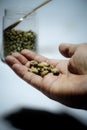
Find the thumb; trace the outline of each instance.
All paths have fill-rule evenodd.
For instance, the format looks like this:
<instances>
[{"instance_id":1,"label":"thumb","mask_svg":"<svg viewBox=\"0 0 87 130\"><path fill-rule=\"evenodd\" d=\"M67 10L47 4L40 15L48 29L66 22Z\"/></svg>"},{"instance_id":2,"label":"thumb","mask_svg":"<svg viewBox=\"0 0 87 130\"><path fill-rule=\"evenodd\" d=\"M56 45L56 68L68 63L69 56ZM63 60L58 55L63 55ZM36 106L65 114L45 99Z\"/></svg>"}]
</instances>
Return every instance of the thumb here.
<instances>
[{"instance_id":1,"label":"thumb","mask_svg":"<svg viewBox=\"0 0 87 130\"><path fill-rule=\"evenodd\" d=\"M59 50L62 55L69 58L73 55L76 50L78 46L78 44L66 44L64 43L63 45L63 43L59 45Z\"/></svg>"}]
</instances>

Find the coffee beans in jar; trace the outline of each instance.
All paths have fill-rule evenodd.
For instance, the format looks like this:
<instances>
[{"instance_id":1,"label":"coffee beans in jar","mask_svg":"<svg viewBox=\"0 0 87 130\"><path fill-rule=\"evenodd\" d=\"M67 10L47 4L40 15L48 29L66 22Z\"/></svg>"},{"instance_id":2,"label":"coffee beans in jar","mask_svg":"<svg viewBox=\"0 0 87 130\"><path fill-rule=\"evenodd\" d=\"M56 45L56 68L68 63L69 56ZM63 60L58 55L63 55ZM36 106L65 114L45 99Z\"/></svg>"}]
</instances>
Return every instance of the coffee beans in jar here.
<instances>
[{"instance_id":1,"label":"coffee beans in jar","mask_svg":"<svg viewBox=\"0 0 87 130\"><path fill-rule=\"evenodd\" d=\"M38 50L37 39L38 41L37 33L38 35L38 21L36 12L33 13L24 19L24 20L17 24L15 24L18 20L24 16L32 10L32 7L24 8L19 7L17 8L13 8L12 7L4 9L4 13L3 20L2 24L3 24L2 32L2 36L1 55L0 53L1 57L1 60L5 62L5 57L15 52L19 52L24 49L27 49L32 50L37 52Z\"/></svg>"},{"instance_id":2,"label":"coffee beans in jar","mask_svg":"<svg viewBox=\"0 0 87 130\"><path fill-rule=\"evenodd\" d=\"M36 49L37 45L36 47L37 40L37 36L36 33L31 30L27 31L18 30L12 29L10 30L8 30L4 31L3 36L4 40L3 38L4 53L5 58L6 56L12 54L14 52L19 52L24 49L28 49L36 51L37 47Z\"/></svg>"}]
</instances>

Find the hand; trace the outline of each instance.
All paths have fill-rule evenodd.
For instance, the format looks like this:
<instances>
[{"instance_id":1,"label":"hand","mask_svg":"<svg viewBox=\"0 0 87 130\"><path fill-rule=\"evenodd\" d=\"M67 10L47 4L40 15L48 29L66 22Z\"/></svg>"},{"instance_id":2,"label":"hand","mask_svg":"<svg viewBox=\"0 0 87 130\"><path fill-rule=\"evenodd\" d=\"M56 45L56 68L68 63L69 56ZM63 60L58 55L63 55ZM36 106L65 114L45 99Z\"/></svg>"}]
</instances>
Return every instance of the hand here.
<instances>
[{"instance_id":1,"label":"hand","mask_svg":"<svg viewBox=\"0 0 87 130\"><path fill-rule=\"evenodd\" d=\"M6 57L6 63L13 69L15 73L28 83L30 84L37 89L42 92L47 96L52 99L70 107L82 109L87 109L87 57L87 45L85 44L60 44L59 49L62 55L63 54L65 56L71 58L69 59L63 60L49 59L34 52L28 50L24 50L20 53L14 53L11 55ZM40 76L35 74L28 71L29 63L30 60L35 60L40 62L44 61L48 63L49 64L53 64L59 70L59 74L58 76L52 75L54 74L50 73L43 77Z\"/></svg>"},{"instance_id":2,"label":"hand","mask_svg":"<svg viewBox=\"0 0 87 130\"><path fill-rule=\"evenodd\" d=\"M59 49L62 55L64 55L66 57L71 58L69 61L68 68L70 72L77 74L87 74L87 44L61 44L59 47Z\"/></svg>"}]
</instances>

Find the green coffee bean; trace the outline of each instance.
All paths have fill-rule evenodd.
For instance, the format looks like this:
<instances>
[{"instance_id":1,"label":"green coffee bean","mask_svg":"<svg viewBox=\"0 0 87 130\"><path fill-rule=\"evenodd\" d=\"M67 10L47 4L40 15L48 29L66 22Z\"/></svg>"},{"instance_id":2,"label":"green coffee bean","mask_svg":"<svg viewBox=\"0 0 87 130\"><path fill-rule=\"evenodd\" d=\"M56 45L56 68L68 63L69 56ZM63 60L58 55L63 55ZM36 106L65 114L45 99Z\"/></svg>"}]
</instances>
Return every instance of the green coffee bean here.
<instances>
[{"instance_id":1,"label":"green coffee bean","mask_svg":"<svg viewBox=\"0 0 87 130\"><path fill-rule=\"evenodd\" d=\"M53 73L53 75L59 75L59 73L58 69L53 66L54 65L49 65L48 63L44 62L38 62L34 60L31 60L30 63L30 65L28 69L29 72L32 72L43 77L44 76L48 74L49 73Z\"/></svg>"},{"instance_id":2,"label":"green coffee bean","mask_svg":"<svg viewBox=\"0 0 87 130\"><path fill-rule=\"evenodd\" d=\"M40 67L44 67L49 65L45 62L42 62L38 63L39 68Z\"/></svg>"},{"instance_id":3,"label":"green coffee bean","mask_svg":"<svg viewBox=\"0 0 87 130\"><path fill-rule=\"evenodd\" d=\"M57 69L56 68L52 68L51 71L54 75L58 74L59 73Z\"/></svg>"},{"instance_id":4,"label":"green coffee bean","mask_svg":"<svg viewBox=\"0 0 87 130\"><path fill-rule=\"evenodd\" d=\"M34 60L33 59L30 63L30 66L37 66L38 64L38 62Z\"/></svg>"},{"instance_id":5,"label":"green coffee bean","mask_svg":"<svg viewBox=\"0 0 87 130\"><path fill-rule=\"evenodd\" d=\"M48 74L50 72L47 70L45 70L40 73L40 74L42 77Z\"/></svg>"},{"instance_id":6,"label":"green coffee bean","mask_svg":"<svg viewBox=\"0 0 87 130\"><path fill-rule=\"evenodd\" d=\"M36 74L40 73L39 72L37 68L33 67L29 68L32 69L30 71Z\"/></svg>"}]
</instances>

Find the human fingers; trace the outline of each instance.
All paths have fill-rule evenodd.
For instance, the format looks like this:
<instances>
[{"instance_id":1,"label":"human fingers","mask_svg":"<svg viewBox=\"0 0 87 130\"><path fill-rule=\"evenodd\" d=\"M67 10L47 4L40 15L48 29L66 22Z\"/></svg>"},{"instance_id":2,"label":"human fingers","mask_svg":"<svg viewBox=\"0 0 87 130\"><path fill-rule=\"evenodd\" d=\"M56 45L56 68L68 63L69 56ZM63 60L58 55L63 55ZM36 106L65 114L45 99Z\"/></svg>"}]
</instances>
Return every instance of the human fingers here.
<instances>
[{"instance_id":1,"label":"human fingers","mask_svg":"<svg viewBox=\"0 0 87 130\"><path fill-rule=\"evenodd\" d=\"M45 62L49 64L49 65L53 65L58 68L60 67L58 67L60 63L61 61L62 63L62 60L54 59L50 59L46 57L36 53L37 52L34 52L30 50L25 49L23 50L22 50L21 54L29 60L29 61L34 60L38 62Z\"/></svg>"},{"instance_id":2,"label":"human fingers","mask_svg":"<svg viewBox=\"0 0 87 130\"><path fill-rule=\"evenodd\" d=\"M21 64L25 65L28 61L28 59L19 53L17 52L15 53L13 53L12 56L16 58Z\"/></svg>"},{"instance_id":3,"label":"human fingers","mask_svg":"<svg viewBox=\"0 0 87 130\"><path fill-rule=\"evenodd\" d=\"M16 52L17 53L13 53L13 54L6 57L5 60L8 65L11 66L16 63L22 64L25 65L26 64L28 60L22 55L20 53Z\"/></svg>"},{"instance_id":4,"label":"human fingers","mask_svg":"<svg viewBox=\"0 0 87 130\"><path fill-rule=\"evenodd\" d=\"M62 55L66 57L71 57L74 53L79 45L80 44L71 44L61 43L59 46L59 50Z\"/></svg>"},{"instance_id":5,"label":"human fingers","mask_svg":"<svg viewBox=\"0 0 87 130\"><path fill-rule=\"evenodd\" d=\"M42 91L41 87L42 88L41 86L43 86L43 80L42 82L43 79L44 78L34 73L28 71L28 68L26 66L18 64L14 64L12 67L13 71L20 77L25 81L36 88L37 89L41 91ZM44 89L46 88L44 86L43 89L45 91Z\"/></svg>"},{"instance_id":6,"label":"human fingers","mask_svg":"<svg viewBox=\"0 0 87 130\"><path fill-rule=\"evenodd\" d=\"M24 66L25 62L27 65L26 61L27 63L27 59L25 57L18 53L15 53L11 55L6 57L6 62L18 76L30 84L34 86L36 86L37 90L38 88L39 90L42 83L40 83L40 81L42 78L42 77L37 75L33 73L28 71L28 68L25 64Z\"/></svg>"},{"instance_id":7,"label":"human fingers","mask_svg":"<svg viewBox=\"0 0 87 130\"><path fill-rule=\"evenodd\" d=\"M87 59L86 61L87 57L87 44L82 44L82 45L78 47L78 48L72 57L73 58L70 58L68 66L69 71L74 73L77 74L87 74Z\"/></svg>"},{"instance_id":8,"label":"human fingers","mask_svg":"<svg viewBox=\"0 0 87 130\"><path fill-rule=\"evenodd\" d=\"M44 62L48 62L48 58L46 58L46 57L39 54L37 54L37 53L27 49L25 49L21 51L21 54L29 60L35 60L39 62L46 61Z\"/></svg>"},{"instance_id":9,"label":"human fingers","mask_svg":"<svg viewBox=\"0 0 87 130\"><path fill-rule=\"evenodd\" d=\"M5 62L11 67L12 67L12 65L16 63L21 64L21 62L14 57L15 56L10 55L5 58Z\"/></svg>"}]
</instances>

